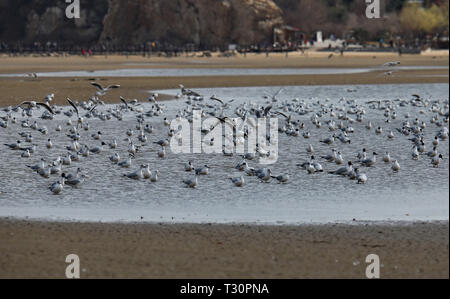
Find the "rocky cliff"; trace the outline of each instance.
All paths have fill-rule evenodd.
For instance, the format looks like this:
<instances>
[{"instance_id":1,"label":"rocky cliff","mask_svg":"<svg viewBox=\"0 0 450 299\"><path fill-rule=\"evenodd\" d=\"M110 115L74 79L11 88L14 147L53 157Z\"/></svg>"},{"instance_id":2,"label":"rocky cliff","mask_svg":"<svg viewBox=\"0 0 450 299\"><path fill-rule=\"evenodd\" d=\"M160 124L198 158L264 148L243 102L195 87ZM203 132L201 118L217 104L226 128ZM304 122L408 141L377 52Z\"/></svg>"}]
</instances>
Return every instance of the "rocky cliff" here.
<instances>
[{"instance_id":1,"label":"rocky cliff","mask_svg":"<svg viewBox=\"0 0 450 299\"><path fill-rule=\"evenodd\" d=\"M152 41L166 42L173 45L191 43L202 46L222 46L230 43L249 44L266 41L270 41L272 28L283 23L282 12L272 0L97 0L93 1L81 0L81 19L70 20L65 17L65 9L67 4L62 0L0 0L0 41L21 41L28 43L35 41L56 41L77 44L90 44L107 41L112 45L131 44L139 44Z\"/></svg>"}]
</instances>

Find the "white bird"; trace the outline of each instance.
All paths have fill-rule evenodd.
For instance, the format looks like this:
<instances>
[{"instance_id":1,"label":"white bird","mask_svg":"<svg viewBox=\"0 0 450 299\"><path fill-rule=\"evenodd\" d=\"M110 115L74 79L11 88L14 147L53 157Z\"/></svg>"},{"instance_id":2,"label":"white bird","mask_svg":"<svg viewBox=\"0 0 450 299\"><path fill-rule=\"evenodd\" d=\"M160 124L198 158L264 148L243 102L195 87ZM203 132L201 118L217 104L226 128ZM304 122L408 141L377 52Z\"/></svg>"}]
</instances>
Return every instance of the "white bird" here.
<instances>
[{"instance_id":1,"label":"white bird","mask_svg":"<svg viewBox=\"0 0 450 299\"><path fill-rule=\"evenodd\" d=\"M272 173L271 169L264 168L256 171L256 176L263 181L268 182L272 177Z\"/></svg>"},{"instance_id":2,"label":"white bird","mask_svg":"<svg viewBox=\"0 0 450 299\"><path fill-rule=\"evenodd\" d=\"M336 157L335 162L337 165L340 165L344 163L344 160L341 153L339 151Z\"/></svg>"},{"instance_id":3,"label":"white bird","mask_svg":"<svg viewBox=\"0 0 450 299\"><path fill-rule=\"evenodd\" d=\"M166 154L166 151L164 146L162 146L160 150L158 152L158 157L161 158L165 158Z\"/></svg>"},{"instance_id":4,"label":"white bird","mask_svg":"<svg viewBox=\"0 0 450 299\"><path fill-rule=\"evenodd\" d=\"M126 174L124 174L125 177L136 180L139 180L143 178L143 169L146 168L146 165L141 165L139 169L136 171L132 173Z\"/></svg>"},{"instance_id":5,"label":"white bird","mask_svg":"<svg viewBox=\"0 0 450 299\"><path fill-rule=\"evenodd\" d=\"M63 172L62 177L62 179L56 182L51 185L50 185L49 189L52 193L56 195L60 194L63 190L65 185L65 175Z\"/></svg>"},{"instance_id":6,"label":"white bird","mask_svg":"<svg viewBox=\"0 0 450 299\"><path fill-rule=\"evenodd\" d=\"M386 163L390 163L391 159L389 151L388 153L387 151L384 157L383 156L383 161Z\"/></svg>"},{"instance_id":7,"label":"white bird","mask_svg":"<svg viewBox=\"0 0 450 299\"><path fill-rule=\"evenodd\" d=\"M395 159L392 166L392 170L395 172L398 172L400 169L401 168L399 162L396 160Z\"/></svg>"},{"instance_id":8,"label":"white bird","mask_svg":"<svg viewBox=\"0 0 450 299\"><path fill-rule=\"evenodd\" d=\"M102 152L103 150L103 146L107 145L105 144L107 143L102 142L100 147L98 147L90 148L89 150L91 153L98 154Z\"/></svg>"},{"instance_id":9,"label":"white bird","mask_svg":"<svg viewBox=\"0 0 450 299\"><path fill-rule=\"evenodd\" d=\"M334 162L337 156L336 150L334 149L332 149L332 153L326 156L324 156L320 157L328 161L329 162Z\"/></svg>"},{"instance_id":10,"label":"white bird","mask_svg":"<svg viewBox=\"0 0 450 299\"><path fill-rule=\"evenodd\" d=\"M442 160L443 159L443 155L441 153L440 155L433 158L432 159L431 163L433 166L433 167L437 168Z\"/></svg>"},{"instance_id":11,"label":"white bird","mask_svg":"<svg viewBox=\"0 0 450 299\"><path fill-rule=\"evenodd\" d=\"M360 163L364 166L370 167L374 165L376 162L376 156L378 155L375 151L372 158L368 158L361 161Z\"/></svg>"},{"instance_id":12,"label":"white bird","mask_svg":"<svg viewBox=\"0 0 450 299\"><path fill-rule=\"evenodd\" d=\"M353 170L353 166L352 162L348 162L348 166L339 168L338 170L329 172L331 174L339 175L344 176L346 176L350 174Z\"/></svg>"},{"instance_id":13,"label":"white bird","mask_svg":"<svg viewBox=\"0 0 450 299\"><path fill-rule=\"evenodd\" d=\"M306 164L306 169L309 174L312 174L316 172L316 170L312 163L310 162L308 162L307 166Z\"/></svg>"},{"instance_id":14,"label":"white bird","mask_svg":"<svg viewBox=\"0 0 450 299\"><path fill-rule=\"evenodd\" d=\"M417 146L414 146L413 150L411 154L413 160L418 160L419 156L419 152Z\"/></svg>"},{"instance_id":15,"label":"white bird","mask_svg":"<svg viewBox=\"0 0 450 299\"><path fill-rule=\"evenodd\" d=\"M194 188L198 186L198 175L196 174L193 178L185 180L183 180L183 182L186 186L190 188Z\"/></svg>"},{"instance_id":16,"label":"white bird","mask_svg":"<svg viewBox=\"0 0 450 299\"><path fill-rule=\"evenodd\" d=\"M24 158L30 158L31 156L30 152L27 148L22 154L21 157Z\"/></svg>"},{"instance_id":17,"label":"white bird","mask_svg":"<svg viewBox=\"0 0 450 299\"><path fill-rule=\"evenodd\" d=\"M276 180L280 183L287 183L289 181L290 177L287 173L286 175L272 176L272 178L278 179Z\"/></svg>"},{"instance_id":18,"label":"white bird","mask_svg":"<svg viewBox=\"0 0 450 299\"><path fill-rule=\"evenodd\" d=\"M43 157L40 162L37 164L33 166L26 166L29 168L34 171L39 171L44 169L45 167L45 160Z\"/></svg>"},{"instance_id":19,"label":"white bird","mask_svg":"<svg viewBox=\"0 0 450 299\"><path fill-rule=\"evenodd\" d=\"M118 163L118 167L119 166L123 168L127 168L131 167L132 163L132 159L133 155L130 154L128 159L125 161L121 161L123 162Z\"/></svg>"},{"instance_id":20,"label":"white bird","mask_svg":"<svg viewBox=\"0 0 450 299\"><path fill-rule=\"evenodd\" d=\"M149 165L143 165L145 166L142 170L143 178L146 179L150 179L152 177L152 173L149 168Z\"/></svg>"},{"instance_id":21,"label":"white bird","mask_svg":"<svg viewBox=\"0 0 450 299\"><path fill-rule=\"evenodd\" d=\"M439 144L439 138L440 137L436 136L432 143L433 145L433 146L437 147Z\"/></svg>"},{"instance_id":22,"label":"white bird","mask_svg":"<svg viewBox=\"0 0 450 299\"><path fill-rule=\"evenodd\" d=\"M110 157L110 161L114 163L115 164L119 163L120 161L120 155L117 153L114 154L114 155Z\"/></svg>"},{"instance_id":23,"label":"white bird","mask_svg":"<svg viewBox=\"0 0 450 299\"><path fill-rule=\"evenodd\" d=\"M378 127L375 132L377 133L375 134L382 134L383 130L381 127Z\"/></svg>"},{"instance_id":24,"label":"white bird","mask_svg":"<svg viewBox=\"0 0 450 299\"><path fill-rule=\"evenodd\" d=\"M367 178L366 174L363 174L359 172L359 169L355 169L357 183L360 184L365 184L367 182Z\"/></svg>"},{"instance_id":25,"label":"white bird","mask_svg":"<svg viewBox=\"0 0 450 299\"><path fill-rule=\"evenodd\" d=\"M160 170L155 170L157 171L154 171L150 179L152 183L153 182L157 182L159 180L158 176L160 172L158 171Z\"/></svg>"},{"instance_id":26,"label":"white bird","mask_svg":"<svg viewBox=\"0 0 450 299\"><path fill-rule=\"evenodd\" d=\"M186 162L185 166L185 170L186 172L190 172L194 170L195 169L191 161L187 161L189 162Z\"/></svg>"},{"instance_id":27,"label":"white bird","mask_svg":"<svg viewBox=\"0 0 450 299\"><path fill-rule=\"evenodd\" d=\"M69 155L63 158L63 165L68 166L70 166L72 162L70 154Z\"/></svg>"},{"instance_id":28,"label":"white bird","mask_svg":"<svg viewBox=\"0 0 450 299\"><path fill-rule=\"evenodd\" d=\"M23 106L28 106L29 111L30 110L33 108L38 107L38 106L43 107L52 114L54 115L56 114L53 110L48 104L49 103L44 103L32 101L26 101L21 103L20 103L16 108Z\"/></svg>"},{"instance_id":29,"label":"white bird","mask_svg":"<svg viewBox=\"0 0 450 299\"><path fill-rule=\"evenodd\" d=\"M117 142L115 139L110 143L109 144L110 149L116 149L117 147Z\"/></svg>"},{"instance_id":30,"label":"white bird","mask_svg":"<svg viewBox=\"0 0 450 299\"><path fill-rule=\"evenodd\" d=\"M242 175L241 177L233 178L229 178L236 187L243 187L245 183L244 177Z\"/></svg>"},{"instance_id":31,"label":"white bird","mask_svg":"<svg viewBox=\"0 0 450 299\"><path fill-rule=\"evenodd\" d=\"M209 173L209 167L208 165L204 165L203 167L195 169L195 173L198 175L208 175Z\"/></svg>"},{"instance_id":32,"label":"white bird","mask_svg":"<svg viewBox=\"0 0 450 299\"><path fill-rule=\"evenodd\" d=\"M100 84L95 82L91 82L91 86L92 85L98 89L97 93L95 94L98 96L102 96L106 94L106 93L112 89L115 89L120 88L120 85L112 85L105 87L104 87Z\"/></svg>"}]
</instances>

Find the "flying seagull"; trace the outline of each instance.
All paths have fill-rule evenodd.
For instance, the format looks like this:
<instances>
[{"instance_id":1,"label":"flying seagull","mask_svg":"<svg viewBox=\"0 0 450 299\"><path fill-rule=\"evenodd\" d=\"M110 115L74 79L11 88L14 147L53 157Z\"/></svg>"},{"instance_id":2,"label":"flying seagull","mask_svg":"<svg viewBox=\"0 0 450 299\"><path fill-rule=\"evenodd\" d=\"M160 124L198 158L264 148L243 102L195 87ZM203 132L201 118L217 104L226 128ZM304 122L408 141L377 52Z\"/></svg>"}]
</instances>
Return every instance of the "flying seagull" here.
<instances>
[{"instance_id":1,"label":"flying seagull","mask_svg":"<svg viewBox=\"0 0 450 299\"><path fill-rule=\"evenodd\" d=\"M45 108L47 110L52 114L56 114L50 106L46 103L37 102L33 101L27 101L23 102L17 106L15 107L17 108L26 105L27 105L29 110L30 109L37 107L35 106L41 106Z\"/></svg>"},{"instance_id":2,"label":"flying seagull","mask_svg":"<svg viewBox=\"0 0 450 299\"><path fill-rule=\"evenodd\" d=\"M100 84L95 82L91 82L91 86L92 85L98 89L97 95L100 96L105 95L109 90L114 89L120 88L120 85L111 85L105 88L101 85Z\"/></svg>"}]
</instances>

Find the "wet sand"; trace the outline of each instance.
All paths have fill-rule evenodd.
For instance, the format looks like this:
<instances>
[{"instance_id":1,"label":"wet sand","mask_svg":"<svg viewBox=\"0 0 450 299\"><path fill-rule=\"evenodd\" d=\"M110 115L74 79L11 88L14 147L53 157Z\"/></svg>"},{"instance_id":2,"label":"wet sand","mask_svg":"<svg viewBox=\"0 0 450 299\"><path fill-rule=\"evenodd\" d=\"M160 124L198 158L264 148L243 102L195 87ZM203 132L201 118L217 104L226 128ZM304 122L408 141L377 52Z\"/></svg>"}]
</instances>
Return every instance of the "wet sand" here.
<instances>
[{"instance_id":1,"label":"wet sand","mask_svg":"<svg viewBox=\"0 0 450 299\"><path fill-rule=\"evenodd\" d=\"M65 278L65 257L69 254L77 254L80 258L81 278L352 278L365 279L366 259L368 254L378 254L381 262L381 278L449 278L449 222L433 223L419 223L404 225L380 225L374 224L346 225L342 224L313 226L274 226L166 224L118 224L54 223L2 219L0 223L0 278Z\"/></svg>"},{"instance_id":2,"label":"wet sand","mask_svg":"<svg viewBox=\"0 0 450 299\"><path fill-rule=\"evenodd\" d=\"M122 85L120 89L111 91L103 100L109 103L119 102L119 95L129 98L144 100L149 96L148 90L169 89L178 88L180 83L190 88L213 87L274 86L305 85L354 84L390 84L413 83L449 83L448 69L430 69L428 70L403 70L394 72L391 76L384 75L384 71L375 71L361 74L307 75L247 76L172 77L106 78L93 77L77 78L0 78L0 89L2 93L0 100L0 107L17 104L24 100L44 98L48 93L55 93L57 105L66 103L66 96L80 100L86 100L95 93L95 89L88 82L94 80L105 85L113 83ZM272 54L267 59L263 53L259 55L249 54L246 59L241 56L234 58L187 58L183 57L169 58L155 57L151 58L118 56L85 58L79 57L0 57L0 73L24 73L54 71L78 71L135 68L218 68L222 67L231 68L317 68L321 67L332 68L355 67L355 68L379 66L388 61L400 60L403 66L449 66L448 56L440 52L435 55L405 55L401 56L383 53L371 54L352 53L341 56L336 55L329 59L326 53L291 54L288 59L282 54Z\"/></svg>"}]
</instances>

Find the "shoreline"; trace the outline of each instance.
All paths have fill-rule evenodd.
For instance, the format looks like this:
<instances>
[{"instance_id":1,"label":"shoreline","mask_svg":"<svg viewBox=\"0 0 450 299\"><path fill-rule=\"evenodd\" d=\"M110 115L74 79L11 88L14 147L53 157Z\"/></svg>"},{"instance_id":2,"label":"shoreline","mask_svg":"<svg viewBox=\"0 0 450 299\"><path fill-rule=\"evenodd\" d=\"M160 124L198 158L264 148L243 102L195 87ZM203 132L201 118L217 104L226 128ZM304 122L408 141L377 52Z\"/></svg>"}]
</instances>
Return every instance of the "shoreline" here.
<instances>
[{"instance_id":1,"label":"shoreline","mask_svg":"<svg viewBox=\"0 0 450 299\"><path fill-rule=\"evenodd\" d=\"M288 75L226 76L194 77L141 77L137 78L117 77L111 77L103 78L99 77L57 78L41 78L34 80L23 78L0 78L0 88L3 93L0 103L0 107L14 105L26 100L43 98L48 94L52 93L56 95L54 103L58 105L66 104L66 97L80 101L89 99L95 93L95 89L89 83L93 79L103 85L114 84L121 84L121 89L110 91L107 96L101 98L107 103L119 103L119 96L131 99L145 100L149 97L151 91L173 89L178 89L179 84L183 84L188 88L215 88L238 87L291 86L352 85L385 84L432 84L436 83L449 84L448 70L428 70L406 71L402 70L395 72L393 76L386 77L383 71L374 71L366 73L352 74L320 75ZM164 97L159 100L166 100L170 98Z\"/></svg>"},{"instance_id":2,"label":"shoreline","mask_svg":"<svg viewBox=\"0 0 450 299\"><path fill-rule=\"evenodd\" d=\"M97 91L88 83L93 79L102 84L120 84L121 88L110 92L102 99L107 103L119 103L119 96L140 100L148 98L150 90L178 89L180 83L190 88L269 86L338 85L430 83L449 83L448 69L429 69L407 70L397 70L390 76L384 75L384 70L376 70L365 73L305 75L273 75L215 76L191 77L187 76L173 77L97 77L95 73L88 77L67 78L61 77L56 78L46 77L35 79L20 77L0 77L0 86L2 95L0 106L14 105L24 100L43 98L52 92L56 95L54 103L60 105L66 103L66 97L81 101L89 98ZM286 59L284 54L271 54L268 59L262 54L250 54L245 58L241 56L228 58L214 56L210 58L191 58L181 57L169 58L157 57L147 58L136 56L117 56L84 58L79 56L61 57L0 57L0 74L9 73L17 73L106 70L168 68L272 68L367 68L378 67L389 61L401 61L401 66L430 66L449 67L449 52L438 52L434 55L405 55L387 54L347 53L343 56L334 55L332 58L328 58L329 53L309 52L304 55L295 52Z\"/></svg>"},{"instance_id":3,"label":"shoreline","mask_svg":"<svg viewBox=\"0 0 450 299\"><path fill-rule=\"evenodd\" d=\"M365 257L370 254L379 254L381 262L381 278L449 278L448 253L449 227L448 222L428 223L419 222L406 225L387 225L372 224L358 225L334 224L291 226L259 226L240 224L148 224L66 223L19 220L0 218L0 237L7 242L0 243L0 278L64 278L65 260L66 254L79 254L81 266L81 278L284 278L365 278Z\"/></svg>"},{"instance_id":4,"label":"shoreline","mask_svg":"<svg viewBox=\"0 0 450 299\"><path fill-rule=\"evenodd\" d=\"M313 226L321 227L322 226L334 225L357 226L374 226L389 227L393 226L400 227L406 227L418 224L425 224L429 225L444 224L449 225L450 219L440 219L422 220L418 219L404 220L393 220L389 219L385 220L364 220L360 219L346 220L314 221L306 222L288 222L282 221L270 222L256 221L252 222L236 221L221 222L205 221L170 221L166 219L164 220L146 220L142 219L132 220L100 220L96 221L92 220L87 220L63 218L40 217L20 216L0 216L0 221L10 221L21 222L25 221L45 223L78 224L88 224L123 225L207 225L236 226L244 225L244 226L267 227L290 227Z\"/></svg>"}]
</instances>

